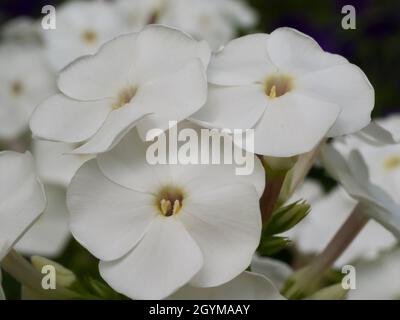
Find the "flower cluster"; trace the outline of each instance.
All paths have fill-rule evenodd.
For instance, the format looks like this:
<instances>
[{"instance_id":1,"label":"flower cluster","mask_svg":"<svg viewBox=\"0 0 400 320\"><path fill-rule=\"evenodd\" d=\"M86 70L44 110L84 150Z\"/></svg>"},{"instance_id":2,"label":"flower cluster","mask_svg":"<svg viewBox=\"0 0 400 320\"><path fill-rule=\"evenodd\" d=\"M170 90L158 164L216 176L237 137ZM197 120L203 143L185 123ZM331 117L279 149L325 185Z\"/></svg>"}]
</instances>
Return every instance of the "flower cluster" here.
<instances>
[{"instance_id":1,"label":"flower cluster","mask_svg":"<svg viewBox=\"0 0 400 320\"><path fill-rule=\"evenodd\" d=\"M362 70L341 56L324 51L311 37L291 28L279 28L270 33L255 33L234 39L239 28L251 28L257 15L238 0L116 0L66 3L58 9L56 30L40 30L34 21L15 21L3 29L4 44L0 45L0 139L8 149L19 151L30 149L32 153L0 152L0 261L3 257L3 267L24 285L25 297L87 298L176 299L276 299L293 298L289 279L318 279L312 275L299 277L292 267L268 257L287 246L289 236L295 244L295 263L309 254L332 252L323 250L337 230L356 234L363 226L363 219L368 223L343 256L327 257L337 267L358 259L377 259L382 249L391 250L400 237L400 140L399 117L392 117L370 123L374 102L374 90ZM62 289L51 295L27 282L16 271L13 247L19 253L57 258L71 241L71 235L84 249L82 255L96 261L101 278L79 283L79 268L70 271L57 264L58 273L68 274L68 281L61 275L57 283ZM304 179L319 154L321 166L341 185L326 195L319 184ZM153 141L165 144L156 151L170 160L178 146L183 151L199 150L189 163L150 163L147 152L154 149ZM253 169L248 175L237 175L233 161L218 162L214 157L216 153L244 154L252 159ZM213 141L211 145L191 139L191 135L201 136L204 127ZM297 291L318 298L324 288L316 284L312 291L301 288ZM43 258L34 257L29 273L36 274ZM178 142L166 136L173 130L177 130ZM318 257L315 262L322 274L330 266L320 265ZM359 214L362 218L356 228L351 223ZM33 138L24 137L29 125ZM95 298L91 286L97 287Z\"/></svg>"}]
</instances>

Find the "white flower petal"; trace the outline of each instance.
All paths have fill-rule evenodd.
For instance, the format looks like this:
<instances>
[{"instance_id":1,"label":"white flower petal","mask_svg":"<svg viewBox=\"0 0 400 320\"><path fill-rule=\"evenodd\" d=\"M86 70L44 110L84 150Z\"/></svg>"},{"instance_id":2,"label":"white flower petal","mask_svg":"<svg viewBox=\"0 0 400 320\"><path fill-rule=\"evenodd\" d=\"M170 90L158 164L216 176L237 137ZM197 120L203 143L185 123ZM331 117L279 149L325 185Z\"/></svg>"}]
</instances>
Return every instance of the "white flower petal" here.
<instances>
[{"instance_id":1,"label":"white flower petal","mask_svg":"<svg viewBox=\"0 0 400 320\"><path fill-rule=\"evenodd\" d=\"M265 172L260 159L252 154L248 154L254 161L254 166L253 171L246 175L240 175L236 174L236 169L241 166L234 164L225 164L221 163L216 165L208 164L203 165L199 164L174 165L170 166L171 174L171 181L175 181L184 187L185 190L190 194L203 194L222 187L240 183L249 185L254 187L261 198L265 185Z\"/></svg>"},{"instance_id":2,"label":"white flower petal","mask_svg":"<svg viewBox=\"0 0 400 320\"><path fill-rule=\"evenodd\" d=\"M34 173L33 159L30 153L21 154L14 152L5 151L0 153L0 237L12 245L39 216L44 210L46 206L46 200L42 185L37 179Z\"/></svg>"},{"instance_id":3,"label":"white flower petal","mask_svg":"<svg viewBox=\"0 0 400 320\"><path fill-rule=\"evenodd\" d=\"M102 260L111 260L118 259L132 249L143 236L157 213L152 195L136 192L116 184L105 177L101 172L94 159L85 163L78 171L68 188L67 201L70 214L70 226L74 237L94 255Z\"/></svg>"},{"instance_id":4,"label":"white flower petal","mask_svg":"<svg viewBox=\"0 0 400 320\"><path fill-rule=\"evenodd\" d=\"M323 138L336 119L340 111L339 106L306 95L302 93L291 92L277 98L271 99L269 104L261 119L254 129L255 149L255 153L260 154L278 157L286 157L301 154L309 151L315 147Z\"/></svg>"},{"instance_id":5,"label":"white flower petal","mask_svg":"<svg viewBox=\"0 0 400 320\"><path fill-rule=\"evenodd\" d=\"M56 70L59 70L75 59L82 56L95 53L102 44L125 32L126 28L122 20L111 3L104 1L72 1L57 7L56 28L50 31L41 29L44 40L44 44L47 51L48 59ZM91 34L91 38L87 40L86 35L87 31Z\"/></svg>"},{"instance_id":6,"label":"white flower petal","mask_svg":"<svg viewBox=\"0 0 400 320\"><path fill-rule=\"evenodd\" d=\"M71 144L67 143L33 139L32 144L32 149L36 164L38 174L41 180L46 183L67 187L76 172L84 162L92 158L92 155L77 155L71 154L76 147L76 144Z\"/></svg>"},{"instance_id":7,"label":"white flower petal","mask_svg":"<svg viewBox=\"0 0 400 320\"><path fill-rule=\"evenodd\" d=\"M352 64L346 63L328 68L308 74L298 79L298 84L301 89L311 93L323 100L331 103L338 104L341 108L341 113L333 126L328 133L329 136L336 136L355 132L368 125L371 119L371 112L374 106L374 90L367 78L360 68Z\"/></svg>"},{"instance_id":8,"label":"white flower petal","mask_svg":"<svg viewBox=\"0 0 400 320\"><path fill-rule=\"evenodd\" d=\"M184 188L189 193L201 193L215 188L233 183L247 183L253 185L261 197L265 184L265 175L263 167L259 159L252 154L247 153L247 160L251 159L248 164L250 170L251 160L254 161L253 171L250 171L248 175L236 175L236 169L244 166L233 163L234 164L204 165L198 164L174 165L155 165L149 164L146 158L146 151L149 144L141 141L135 129L132 129L125 137L114 149L109 152L98 155L97 159L99 167L105 176L111 180L125 187L142 192L153 192L166 184L175 183ZM179 133L181 129L189 128L195 130L200 137L200 128L196 125L182 122L177 129ZM221 161L223 161L223 151L224 146L222 141L217 150L222 152ZM234 150L244 153L233 145ZM200 164L200 157L204 150L199 152L199 162ZM166 156L166 161L168 161L169 154L167 151ZM210 149L213 147L210 139ZM207 159L210 164L212 159ZM229 144L233 144L229 139ZM212 155L211 150L208 155Z\"/></svg>"},{"instance_id":9,"label":"white flower petal","mask_svg":"<svg viewBox=\"0 0 400 320\"><path fill-rule=\"evenodd\" d=\"M169 75L164 76L152 81L148 82L139 88L137 93L134 98L133 104L136 104L148 112L153 112L154 116L149 120L143 119L138 127L139 132L142 137L145 137L148 130L155 128L165 129L168 128L168 120L173 121L180 121L185 119L201 108L205 103L207 99L207 81L204 68L199 59L194 59L179 71Z\"/></svg>"},{"instance_id":10,"label":"white flower petal","mask_svg":"<svg viewBox=\"0 0 400 320\"><path fill-rule=\"evenodd\" d=\"M180 221L174 217L164 217L160 216L154 220L146 234L136 247L130 253L118 260L109 262L100 261L100 274L115 290L126 295L131 298L136 299L161 299L166 297L185 284L196 274L201 267L203 262L202 254L200 250Z\"/></svg>"},{"instance_id":11,"label":"white flower petal","mask_svg":"<svg viewBox=\"0 0 400 320\"><path fill-rule=\"evenodd\" d=\"M350 196L359 201L363 204L363 212L373 218L390 231L398 238L400 238L400 205L393 200L382 188L371 183L368 168L361 154L358 150L353 150L346 160L334 147L325 145L322 149L322 160L325 167L332 176L341 183L344 189L348 192Z\"/></svg>"},{"instance_id":12,"label":"white flower petal","mask_svg":"<svg viewBox=\"0 0 400 320\"><path fill-rule=\"evenodd\" d=\"M257 82L263 82L266 76L272 71L277 70L269 58L267 48L269 35L265 34L252 34L235 39L231 41L219 52L212 58L209 68L208 73L210 83L222 85L244 85L253 84Z\"/></svg>"},{"instance_id":13,"label":"white flower petal","mask_svg":"<svg viewBox=\"0 0 400 320\"><path fill-rule=\"evenodd\" d=\"M132 34L120 36L103 45L95 55L81 57L62 70L58 79L58 86L63 93L72 98L82 100L96 100L106 98L117 98L120 90L126 86L128 79L134 83L138 76L135 72L136 45L137 33Z\"/></svg>"},{"instance_id":14,"label":"white flower petal","mask_svg":"<svg viewBox=\"0 0 400 320\"><path fill-rule=\"evenodd\" d=\"M294 29L285 27L283 28L278 28L271 33L268 39L268 53L271 60L275 65L281 69L297 75L305 74L309 72L331 67L337 65L343 64L348 62L345 58L339 55L324 52L316 41L310 37Z\"/></svg>"},{"instance_id":15,"label":"white flower petal","mask_svg":"<svg viewBox=\"0 0 400 320\"><path fill-rule=\"evenodd\" d=\"M294 271L291 267L285 263L278 260L267 257L263 257L256 254L253 257L251 264L251 271L266 276L278 289L282 289L284 285L288 278L292 275Z\"/></svg>"},{"instance_id":16,"label":"white flower petal","mask_svg":"<svg viewBox=\"0 0 400 320\"><path fill-rule=\"evenodd\" d=\"M147 162L146 157L146 151L148 144L142 142L136 130L132 129L113 150L102 154L98 155L97 160L98 165L103 174L112 181L124 187L137 191L151 193L158 189L164 182L170 181L169 167L165 166L152 165Z\"/></svg>"},{"instance_id":17,"label":"white flower petal","mask_svg":"<svg viewBox=\"0 0 400 320\"><path fill-rule=\"evenodd\" d=\"M38 106L32 116L30 123L31 130L35 136L45 139L74 143L83 141L91 137L101 126L106 119L111 110L111 102L108 100L103 100L87 102L83 102L70 99L60 94L51 97Z\"/></svg>"},{"instance_id":18,"label":"white flower petal","mask_svg":"<svg viewBox=\"0 0 400 320\"><path fill-rule=\"evenodd\" d=\"M261 218L259 206L259 196L253 186L244 184L232 184L200 194L189 195L189 198L184 199L182 211L180 218L202 251L204 258L204 264L202 268L190 282L194 286L204 287L220 285L232 279L242 272L249 266L253 254L259 244L261 229Z\"/></svg>"},{"instance_id":19,"label":"white flower petal","mask_svg":"<svg viewBox=\"0 0 400 320\"><path fill-rule=\"evenodd\" d=\"M185 286L168 298L174 300L282 300L284 299L268 278L259 274L245 271L235 278L224 284L216 287L206 288L197 288L189 285Z\"/></svg>"},{"instance_id":20,"label":"white flower petal","mask_svg":"<svg viewBox=\"0 0 400 320\"><path fill-rule=\"evenodd\" d=\"M134 103L130 103L109 113L108 116L98 131L82 146L74 150L74 153L79 154L94 154L108 151L113 148L136 123L144 117L149 114Z\"/></svg>"},{"instance_id":21,"label":"white flower petal","mask_svg":"<svg viewBox=\"0 0 400 320\"><path fill-rule=\"evenodd\" d=\"M57 257L64 249L71 237L69 229L69 217L66 202L65 190L60 187L47 185L45 188L48 204L46 209L42 215L22 237L15 245L15 249L25 255L39 255L49 257Z\"/></svg>"},{"instance_id":22,"label":"white flower petal","mask_svg":"<svg viewBox=\"0 0 400 320\"><path fill-rule=\"evenodd\" d=\"M395 113L383 118L377 120L377 124L382 127L386 130L392 135L392 139L396 142L400 143L400 115L399 113Z\"/></svg>"},{"instance_id":23,"label":"white flower petal","mask_svg":"<svg viewBox=\"0 0 400 320\"><path fill-rule=\"evenodd\" d=\"M210 124L214 127L225 129L249 129L253 127L261 117L265 110L268 102L267 97L262 88L259 84L244 86L232 86L228 87L215 85L210 85L206 104L199 111L192 115L191 119Z\"/></svg>"},{"instance_id":24,"label":"white flower petal","mask_svg":"<svg viewBox=\"0 0 400 320\"><path fill-rule=\"evenodd\" d=\"M400 249L384 252L383 252L379 258L374 260L361 261L355 265L357 272L357 286L355 290L349 290L348 297L349 300L398 300L400 293L400 277L398 276L400 267Z\"/></svg>"},{"instance_id":25,"label":"white flower petal","mask_svg":"<svg viewBox=\"0 0 400 320\"><path fill-rule=\"evenodd\" d=\"M137 39L137 71L140 76L141 84L151 80L173 73L179 70L196 58L200 59L204 69L207 67L210 59L211 51L208 45L205 41L196 41L182 31L172 28L159 25L149 25L140 32Z\"/></svg>"}]
</instances>

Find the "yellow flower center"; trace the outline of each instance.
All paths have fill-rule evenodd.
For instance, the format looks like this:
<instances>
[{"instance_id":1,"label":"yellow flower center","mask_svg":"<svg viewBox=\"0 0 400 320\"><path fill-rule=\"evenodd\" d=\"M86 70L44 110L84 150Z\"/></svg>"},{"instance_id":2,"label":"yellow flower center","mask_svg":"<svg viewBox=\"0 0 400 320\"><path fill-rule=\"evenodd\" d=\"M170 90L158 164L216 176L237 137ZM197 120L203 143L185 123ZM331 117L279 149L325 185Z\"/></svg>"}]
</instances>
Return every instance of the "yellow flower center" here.
<instances>
[{"instance_id":1,"label":"yellow flower center","mask_svg":"<svg viewBox=\"0 0 400 320\"><path fill-rule=\"evenodd\" d=\"M264 87L265 94L271 98L274 98L279 97L283 95L293 89L293 82L291 77L287 75L273 75L269 77L265 80Z\"/></svg>"},{"instance_id":2,"label":"yellow flower center","mask_svg":"<svg viewBox=\"0 0 400 320\"><path fill-rule=\"evenodd\" d=\"M96 32L92 30L85 30L82 34L82 40L87 44L93 44L97 42L98 38L98 36Z\"/></svg>"},{"instance_id":3,"label":"yellow flower center","mask_svg":"<svg viewBox=\"0 0 400 320\"><path fill-rule=\"evenodd\" d=\"M11 85L11 95L15 97L19 96L23 93L24 89L22 82L17 80L18 81L14 81Z\"/></svg>"},{"instance_id":4,"label":"yellow flower center","mask_svg":"<svg viewBox=\"0 0 400 320\"><path fill-rule=\"evenodd\" d=\"M113 109L117 109L122 107L129 103L132 100L136 93L137 89L136 87L132 87L122 90L118 96L117 102L113 103L112 106Z\"/></svg>"},{"instance_id":5,"label":"yellow flower center","mask_svg":"<svg viewBox=\"0 0 400 320\"><path fill-rule=\"evenodd\" d=\"M156 206L162 216L169 217L178 214L182 208L183 204L184 197L184 193L182 189L172 186L166 186L161 189L158 194L156 198Z\"/></svg>"},{"instance_id":6,"label":"yellow flower center","mask_svg":"<svg viewBox=\"0 0 400 320\"><path fill-rule=\"evenodd\" d=\"M383 163L385 170L390 171L395 169L399 167L400 167L400 156L394 155L395 156L390 156L385 159Z\"/></svg>"}]
</instances>

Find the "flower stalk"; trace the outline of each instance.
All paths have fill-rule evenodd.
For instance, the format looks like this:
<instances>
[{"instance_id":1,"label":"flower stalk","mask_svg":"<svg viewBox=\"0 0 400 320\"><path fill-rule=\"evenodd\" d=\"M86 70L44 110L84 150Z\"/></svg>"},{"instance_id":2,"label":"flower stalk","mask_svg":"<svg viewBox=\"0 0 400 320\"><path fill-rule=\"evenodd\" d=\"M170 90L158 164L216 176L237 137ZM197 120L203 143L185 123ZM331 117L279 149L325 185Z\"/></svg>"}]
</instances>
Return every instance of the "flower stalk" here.
<instances>
[{"instance_id":1,"label":"flower stalk","mask_svg":"<svg viewBox=\"0 0 400 320\"><path fill-rule=\"evenodd\" d=\"M278 175L274 176L270 176L266 178L266 186L262 196L260 200L260 206L262 218L263 225L265 225L270 219L275 208L276 208L282 186L285 179L285 175Z\"/></svg>"},{"instance_id":2,"label":"flower stalk","mask_svg":"<svg viewBox=\"0 0 400 320\"><path fill-rule=\"evenodd\" d=\"M325 273L347 248L361 231L369 220L369 217L364 214L362 208L361 204L358 204L348 218L343 224L326 247L309 265L295 273L289 280L283 290L283 294L289 299L301 299L308 296L317 290L320 283Z\"/></svg>"},{"instance_id":3,"label":"flower stalk","mask_svg":"<svg viewBox=\"0 0 400 320\"><path fill-rule=\"evenodd\" d=\"M11 250L4 258L2 261L2 268L8 273L16 280L31 290L36 292L40 292L44 296L49 299L57 300L58 299L73 299L80 298L78 294L64 287L58 286L54 289L50 290L44 290L42 287L42 281L43 275L38 272L30 263L14 250Z\"/></svg>"}]
</instances>

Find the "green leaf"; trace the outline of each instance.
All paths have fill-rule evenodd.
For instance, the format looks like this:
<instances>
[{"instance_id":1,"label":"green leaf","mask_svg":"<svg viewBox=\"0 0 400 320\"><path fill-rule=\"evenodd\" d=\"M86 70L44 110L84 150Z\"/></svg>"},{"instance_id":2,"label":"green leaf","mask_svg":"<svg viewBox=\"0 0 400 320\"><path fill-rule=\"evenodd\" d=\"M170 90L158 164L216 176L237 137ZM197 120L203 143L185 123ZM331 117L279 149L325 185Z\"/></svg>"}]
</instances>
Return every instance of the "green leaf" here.
<instances>
[{"instance_id":1,"label":"green leaf","mask_svg":"<svg viewBox=\"0 0 400 320\"><path fill-rule=\"evenodd\" d=\"M345 298L348 292L348 290L344 289L341 284L336 284L324 288L316 292L307 299L318 300L341 300Z\"/></svg>"},{"instance_id":2,"label":"green leaf","mask_svg":"<svg viewBox=\"0 0 400 320\"><path fill-rule=\"evenodd\" d=\"M75 282L74 285L70 288L77 292L82 296L82 299L97 300L101 299L108 300L121 299L125 299L125 297L115 291L105 283L91 277L84 277Z\"/></svg>"},{"instance_id":3,"label":"green leaf","mask_svg":"<svg viewBox=\"0 0 400 320\"><path fill-rule=\"evenodd\" d=\"M310 205L305 202L307 201L300 200L293 203L283 207L278 208L273 214L270 220L263 230L263 236L270 236L282 233L292 228L300 222L310 211Z\"/></svg>"},{"instance_id":4,"label":"green leaf","mask_svg":"<svg viewBox=\"0 0 400 320\"><path fill-rule=\"evenodd\" d=\"M261 255L265 256L269 256L274 254L282 250L287 247L290 242L289 238L283 237L272 236L270 237L262 237L261 240L260 244L257 250Z\"/></svg>"}]
</instances>

